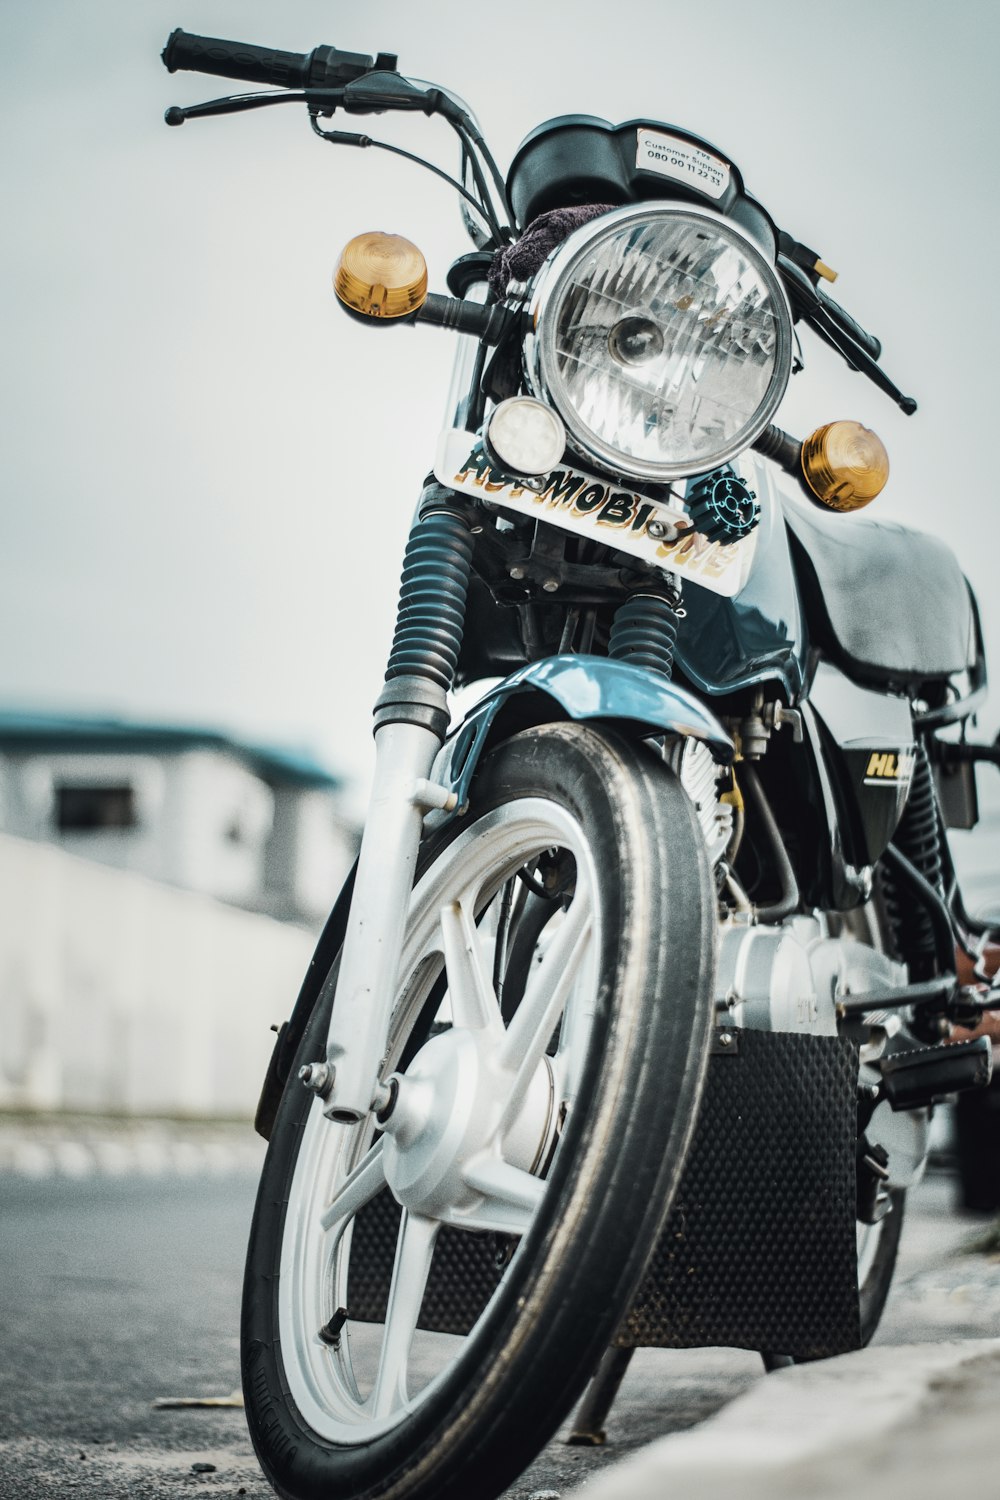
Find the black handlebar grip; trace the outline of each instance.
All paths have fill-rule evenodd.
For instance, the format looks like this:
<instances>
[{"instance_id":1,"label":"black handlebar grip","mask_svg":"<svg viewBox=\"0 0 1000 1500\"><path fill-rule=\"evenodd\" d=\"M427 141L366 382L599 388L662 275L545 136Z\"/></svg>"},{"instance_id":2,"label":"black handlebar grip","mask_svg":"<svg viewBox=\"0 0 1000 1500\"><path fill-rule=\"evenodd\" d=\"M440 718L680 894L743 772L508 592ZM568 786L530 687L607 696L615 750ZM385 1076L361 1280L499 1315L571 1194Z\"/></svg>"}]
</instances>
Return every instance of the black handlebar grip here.
<instances>
[{"instance_id":1,"label":"black handlebar grip","mask_svg":"<svg viewBox=\"0 0 1000 1500\"><path fill-rule=\"evenodd\" d=\"M162 53L162 59L168 71L188 70L255 83L289 87L303 87L307 82L312 54L285 52L253 45L194 35L178 29L172 32Z\"/></svg>"},{"instance_id":2,"label":"black handlebar grip","mask_svg":"<svg viewBox=\"0 0 1000 1500\"><path fill-rule=\"evenodd\" d=\"M882 351L881 342L876 336L867 332L837 303L817 287L816 293L823 308L832 321L836 324L876 362L880 359Z\"/></svg>"}]
</instances>

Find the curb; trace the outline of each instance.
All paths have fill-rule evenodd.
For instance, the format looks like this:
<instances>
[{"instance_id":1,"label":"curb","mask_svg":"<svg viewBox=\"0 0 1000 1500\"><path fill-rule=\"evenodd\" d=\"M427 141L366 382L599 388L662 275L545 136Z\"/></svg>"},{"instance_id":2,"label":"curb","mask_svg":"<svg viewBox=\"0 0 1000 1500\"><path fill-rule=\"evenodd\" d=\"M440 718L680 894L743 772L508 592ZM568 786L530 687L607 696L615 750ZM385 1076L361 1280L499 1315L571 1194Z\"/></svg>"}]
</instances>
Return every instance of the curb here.
<instances>
[{"instance_id":1,"label":"curb","mask_svg":"<svg viewBox=\"0 0 1000 1500\"><path fill-rule=\"evenodd\" d=\"M859 1449L872 1449L883 1485L888 1482L892 1493L913 1493L913 1486L901 1477L912 1432L933 1433L948 1420L948 1387L987 1389L1000 1404L1000 1338L931 1345L882 1346L776 1372L699 1426L658 1440L586 1484L585 1500L663 1500L664 1495L712 1500L771 1500L778 1495L840 1495L837 1470L845 1460L852 1473L843 1475L843 1496L857 1495ZM994 1427L980 1425L983 1460L992 1470L995 1459ZM887 1463L884 1449L905 1434L908 1446ZM582 1499L583 1488L570 1492Z\"/></svg>"},{"instance_id":2,"label":"curb","mask_svg":"<svg viewBox=\"0 0 1000 1500\"><path fill-rule=\"evenodd\" d=\"M24 1180L63 1179L223 1176L259 1172L266 1146L254 1133L251 1125L218 1124L213 1122L76 1119L68 1121L56 1118L22 1121L10 1118L0 1121L0 1180L14 1178Z\"/></svg>"}]
</instances>

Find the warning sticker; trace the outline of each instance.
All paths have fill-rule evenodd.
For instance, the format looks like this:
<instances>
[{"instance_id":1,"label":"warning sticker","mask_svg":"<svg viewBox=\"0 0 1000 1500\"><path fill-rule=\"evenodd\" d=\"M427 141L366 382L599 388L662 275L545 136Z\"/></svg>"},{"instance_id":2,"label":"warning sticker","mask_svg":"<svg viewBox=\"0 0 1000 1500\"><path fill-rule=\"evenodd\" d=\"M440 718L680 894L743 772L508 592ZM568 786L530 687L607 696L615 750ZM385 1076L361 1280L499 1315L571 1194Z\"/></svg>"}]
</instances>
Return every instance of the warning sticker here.
<instances>
[{"instance_id":1,"label":"warning sticker","mask_svg":"<svg viewBox=\"0 0 1000 1500\"><path fill-rule=\"evenodd\" d=\"M731 178L731 167L722 159L684 139L665 132L640 127L637 132L636 168L651 171L684 183L719 200L727 191Z\"/></svg>"}]
</instances>

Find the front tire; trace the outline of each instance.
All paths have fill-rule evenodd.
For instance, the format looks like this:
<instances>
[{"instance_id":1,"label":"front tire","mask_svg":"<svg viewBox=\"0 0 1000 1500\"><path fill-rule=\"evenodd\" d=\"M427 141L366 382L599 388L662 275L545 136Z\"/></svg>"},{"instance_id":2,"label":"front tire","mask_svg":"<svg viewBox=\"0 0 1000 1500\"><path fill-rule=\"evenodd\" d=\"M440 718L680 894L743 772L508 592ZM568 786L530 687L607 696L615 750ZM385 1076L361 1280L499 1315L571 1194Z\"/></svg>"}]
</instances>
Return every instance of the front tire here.
<instances>
[{"instance_id":1,"label":"front tire","mask_svg":"<svg viewBox=\"0 0 1000 1500\"><path fill-rule=\"evenodd\" d=\"M262 1177L249 1244L243 1313L243 1379L249 1429L263 1468L279 1493L296 1500L335 1496L357 1500L483 1500L498 1495L532 1458L571 1408L623 1316L676 1186L695 1121L712 1017L715 910L704 847L690 804L675 777L652 752L603 729L561 723L517 735L494 751L480 768L468 814L426 840L418 867L384 1072L399 1074L398 1117L380 1138L374 1118L354 1126L327 1121L320 1103L293 1081L281 1100ZM492 1234L505 1269L462 1340L417 1332L442 1224L473 1247ZM358 1214L387 1184L402 1208L382 1340L351 1319L351 1250ZM332 982L315 1010L293 1068L323 1055ZM368 1268L354 1267L355 1288Z\"/></svg>"}]
</instances>

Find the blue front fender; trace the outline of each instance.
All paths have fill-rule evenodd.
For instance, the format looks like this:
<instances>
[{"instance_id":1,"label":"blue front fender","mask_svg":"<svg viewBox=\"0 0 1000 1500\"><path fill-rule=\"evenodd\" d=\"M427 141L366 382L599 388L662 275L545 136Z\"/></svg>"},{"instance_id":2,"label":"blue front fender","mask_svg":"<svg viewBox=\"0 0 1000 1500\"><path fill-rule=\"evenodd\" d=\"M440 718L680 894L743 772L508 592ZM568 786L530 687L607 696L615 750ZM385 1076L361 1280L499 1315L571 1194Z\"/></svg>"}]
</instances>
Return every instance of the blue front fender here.
<instances>
[{"instance_id":1,"label":"blue front fender","mask_svg":"<svg viewBox=\"0 0 1000 1500\"><path fill-rule=\"evenodd\" d=\"M517 696L534 695L552 699L561 711L558 716L575 720L614 722L644 738L660 734L675 734L703 740L718 760L727 764L734 758L734 744L717 719L692 694L651 672L620 660L577 654L563 654L525 665L486 693L443 747L432 776L456 794L459 809L466 805L477 762L503 709ZM546 722L544 710L536 722Z\"/></svg>"}]
</instances>

